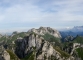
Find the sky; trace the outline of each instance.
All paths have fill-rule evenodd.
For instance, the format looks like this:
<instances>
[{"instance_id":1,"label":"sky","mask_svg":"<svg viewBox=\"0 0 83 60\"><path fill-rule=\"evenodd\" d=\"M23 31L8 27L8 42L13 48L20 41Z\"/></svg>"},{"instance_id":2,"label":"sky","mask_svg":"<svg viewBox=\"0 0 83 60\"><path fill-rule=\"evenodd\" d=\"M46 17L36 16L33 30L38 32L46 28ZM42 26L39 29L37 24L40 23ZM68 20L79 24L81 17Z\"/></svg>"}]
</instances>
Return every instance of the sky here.
<instances>
[{"instance_id":1,"label":"sky","mask_svg":"<svg viewBox=\"0 0 83 60\"><path fill-rule=\"evenodd\" d=\"M63 28L67 27L67 28L75 26L82 26L83 24L83 0L0 0L0 32L4 32L17 31L22 31L27 30L33 28L37 28L41 26L48 27L52 27L56 29Z\"/></svg>"}]
</instances>

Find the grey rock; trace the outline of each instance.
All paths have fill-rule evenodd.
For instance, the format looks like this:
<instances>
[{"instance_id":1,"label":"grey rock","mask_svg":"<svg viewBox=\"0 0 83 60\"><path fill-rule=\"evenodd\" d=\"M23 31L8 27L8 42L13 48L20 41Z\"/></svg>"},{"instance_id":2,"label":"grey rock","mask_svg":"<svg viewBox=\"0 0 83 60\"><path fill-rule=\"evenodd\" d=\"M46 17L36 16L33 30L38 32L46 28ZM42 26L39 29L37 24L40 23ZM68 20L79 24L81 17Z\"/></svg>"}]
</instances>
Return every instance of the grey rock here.
<instances>
[{"instance_id":1,"label":"grey rock","mask_svg":"<svg viewBox=\"0 0 83 60\"><path fill-rule=\"evenodd\" d=\"M18 40L16 40L16 45L17 45L15 53L16 52L17 56L20 58L24 58L25 56L29 55L30 52L34 52L35 55L34 57L35 59L34 60L49 60L50 59L51 60L53 56L54 59L56 58L56 59L58 59L58 60L65 60L61 57L61 54L59 52L54 49L54 47L50 43L43 39L45 39L36 34L30 34L30 35L22 39L18 39ZM71 58L68 58L68 59L71 59ZM34 52L35 51L35 52Z\"/></svg>"},{"instance_id":2,"label":"grey rock","mask_svg":"<svg viewBox=\"0 0 83 60\"><path fill-rule=\"evenodd\" d=\"M10 56L8 52L2 47L4 46L0 46L0 60L10 60Z\"/></svg>"},{"instance_id":3,"label":"grey rock","mask_svg":"<svg viewBox=\"0 0 83 60\"><path fill-rule=\"evenodd\" d=\"M48 27L40 27L39 29L35 29L35 28L29 30L28 32L35 32L36 34L43 35L47 33L48 33L58 38L61 38L61 36L59 32L55 29Z\"/></svg>"}]
</instances>

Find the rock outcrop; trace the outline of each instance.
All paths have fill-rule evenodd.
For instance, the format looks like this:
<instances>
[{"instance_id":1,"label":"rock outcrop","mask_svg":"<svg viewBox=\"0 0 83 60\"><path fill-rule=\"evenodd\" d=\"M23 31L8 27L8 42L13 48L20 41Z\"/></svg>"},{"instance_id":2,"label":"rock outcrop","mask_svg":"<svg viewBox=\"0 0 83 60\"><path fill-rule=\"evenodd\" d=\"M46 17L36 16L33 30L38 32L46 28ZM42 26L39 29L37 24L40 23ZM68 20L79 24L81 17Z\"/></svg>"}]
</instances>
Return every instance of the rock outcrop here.
<instances>
[{"instance_id":1,"label":"rock outcrop","mask_svg":"<svg viewBox=\"0 0 83 60\"><path fill-rule=\"evenodd\" d=\"M32 29L27 32L19 32L21 33L15 32L11 35L10 36L6 35L2 36L0 34L0 46L4 46L2 47L0 47L0 60L82 60L81 58L83 57L79 57L81 54L83 50L82 51L83 47L83 40L82 42L83 37L79 36L78 35L75 39L73 36L67 36L64 40L63 42L65 42L65 43L61 43L61 38L63 38L63 36L61 37L60 33L56 30L52 28L48 27L41 27L38 29L34 29L34 28ZM81 49L80 55L77 53L80 51L76 51L80 49Z\"/></svg>"},{"instance_id":2,"label":"rock outcrop","mask_svg":"<svg viewBox=\"0 0 83 60\"><path fill-rule=\"evenodd\" d=\"M8 52L5 50L4 49L2 56L4 59L5 60L10 60L10 56Z\"/></svg>"},{"instance_id":3,"label":"rock outcrop","mask_svg":"<svg viewBox=\"0 0 83 60\"><path fill-rule=\"evenodd\" d=\"M64 38L64 42L71 41L75 38L72 36L68 36Z\"/></svg>"},{"instance_id":4,"label":"rock outcrop","mask_svg":"<svg viewBox=\"0 0 83 60\"><path fill-rule=\"evenodd\" d=\"M35 28L29 30L28 32L35 32L36 34L43 35L47 33L48 33L54 36L54 37L61 38L61 36L59 32L55 29L48 27L40 27L39 29L35 29Z\"/></svg>"},{"instance_id":5,"label":"rock outcrop","mask_svg":"<svg viewBox=\"0 0 83 60\"><path fill-rule=\"evenodd\" d=\"M43 40L45 39L40 36L36 34L32 34L34 33L31 34L28 36L22 39L20 39L16 40L16 51L15 51L17 55L19 58L23 58L30 55L31 52L34 52L33 55L34 53L33 57L34 55L34 60L49 60L56 59L61 60L65 60L65 57L61 57L61 53L54 49L54 48L50 43L45 40ZM72 58L70 58L68 56L68 60L70 59L71 60L71 59L74 60L73 56Z\"/></svg>"},{"instance_id":6,"label":"rock outcrop","mask_svg":"<svg viewBox=\"0 0 83 60\"><path fill-rule=\"evenodd\" d=\"M8 52L2 47L4 46L0 46L0 60L10 60L10 56Z\"/></svg>"}]
</instances>

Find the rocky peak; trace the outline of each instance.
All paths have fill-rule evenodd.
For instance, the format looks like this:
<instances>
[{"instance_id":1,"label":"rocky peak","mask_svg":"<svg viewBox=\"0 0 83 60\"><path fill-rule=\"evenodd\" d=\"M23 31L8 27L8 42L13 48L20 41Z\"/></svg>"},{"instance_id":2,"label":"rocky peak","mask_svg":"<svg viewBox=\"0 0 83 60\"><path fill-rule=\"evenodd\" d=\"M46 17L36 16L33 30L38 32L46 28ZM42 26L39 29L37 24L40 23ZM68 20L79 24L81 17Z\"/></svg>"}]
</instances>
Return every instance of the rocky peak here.
<instances>
[{"instance_id":1,"label":"rocky peak","mask_svg":"<svg viewBox=\"0 0 83 60\"><path fill-rule=\"evenodd\" d=\"M83 26L74 26L74 28L83 28Z\"/></svg>"},{"instance_id":2,"label":"rocky peak","mask_svg":"<svg viewBox=\"0 0 83 60\"><path fill-rule=\"evenodd\" d=\"M2 47L4 46L0 46L0 60L10 60L10 56L8 52Z\"/></svg>"},{"instance_id":3,"label":"rocky peak","mask_svg":"<svg viewBox=\"0 0 83 60\"><path fill-rule=\"evenodd\" d=\"M58 38L61 38L61 36L59 32L55 29L48 27L40 27L39 29L35 29L35 28L29 30L28 32L35 32L36 34L43 35L47 33L48 33Z\"/></svg>"},{"instance_id":4,"label":"rocky peak","mask_svg":"<svg viewBox=\"0 0 83 60\"><path fill-rule=\"evenodd\" d=\"M19 58L23 58L30 55L32 52L32 54L34 57L33 56L34 60L47 60L51 59L49 60L54 59L63 60L65 59L61 57L61 53L54 49L54 48L48 41L44 40L44 38L36 34L32 33L30 35L22 39L20 39L16 40L16 50L15 51L17 55Z\"/></svg>"}]
</instances>

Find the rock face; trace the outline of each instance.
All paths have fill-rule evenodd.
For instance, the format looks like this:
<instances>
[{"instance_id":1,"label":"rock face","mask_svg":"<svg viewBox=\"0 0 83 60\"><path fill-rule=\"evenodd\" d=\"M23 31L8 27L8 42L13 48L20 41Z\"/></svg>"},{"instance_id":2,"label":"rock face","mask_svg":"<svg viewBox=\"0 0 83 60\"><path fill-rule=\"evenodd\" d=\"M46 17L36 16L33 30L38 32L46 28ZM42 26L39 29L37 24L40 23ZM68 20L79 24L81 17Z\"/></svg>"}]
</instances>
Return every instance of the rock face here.
<instances>
[{"instance_id":1,"label":"rock face","mask_svg":"<svg viewBox=\"0 0 83 60\"><path fill-rule=\"evenodd\" d=\"M74 53L75 49L80 48L80 43L73 43L73 48L70 54L72 55Z\"/></svg>"},{"instance_id":2,"label":"rock face","mask_svg":"<svg viewBox=\"0 0 83 60\"><path fill-rule=\"evenodd\" d=\"M3 55L2 55L4 59L5 60L10 60L10 56L8 52L5 50L4 49Z\"/></svg>"},{"instance_id":3,"label":"rock face","mask_svg":"<svg viewBox=\"0 0 83 60\"><path fill-rule=\"evenodd\" d=\"M78 56L78 52L75 50L81 47L82 48L80 43L69 43L68 47L65 48L65 52L68 52L71 56L75 57L75 60L80 60L82 59Z\"/></svg>"},{"instance_id":4,"label":"rock face","mask_svg":"<svg viewBox=\"0 0 83 60\"><path fill-rule=\"evenodd\" d=\"M29 32L35 32L36 34L43 35L47 33L48 33L54 36L54 37L61 38L61 37L60 33L56 30L52 28L48 27L39 27L41 28L37 29L34 28L28 31Z\"/></svg>"},{"instance_id":5,"label":"rock face","mask_svg":"<svg viewBox=\"0 0 83 60\"><path fill-rule=\"evenodd\" d=\"M75 38L72 36L68 36L64 38L64 42L71 41Z\"/></svg>"},{"instance_id":6,"label":"rock face","mask_svg":"<svg viewBox=\"0 0 83 60\"><path fill-rule=\"evenodd\" d=\"M30 35L22 39L20 39L16 40L16 47L17 45L16 50L15 52L19 58L23 58L30 54L32 52L34 52L34 60L52 60L53 59L64 60L64 58L62 58L60 53L54 49L54 47L48 42L38 35L34 34L30 34ZM73 57L72 60L74 60L74 59ZM67 60L71 59L71 58L70 58Z\"/></svg>"},{"instance_id":7,"label":"rock face","mask_svg":"<svg viewBox=\"0 0 83 60\"><path fill-rule=\"evenodd\" d=\"M10 60L10 56L8 52L5 50L4 49L1 45L0 47L0 60Z\"/></svg>"}]
</instances>

